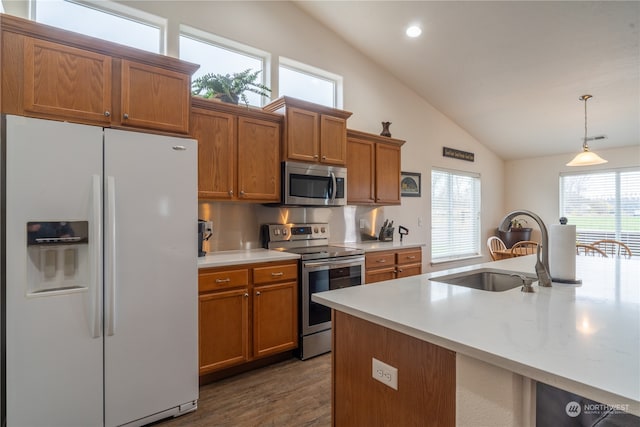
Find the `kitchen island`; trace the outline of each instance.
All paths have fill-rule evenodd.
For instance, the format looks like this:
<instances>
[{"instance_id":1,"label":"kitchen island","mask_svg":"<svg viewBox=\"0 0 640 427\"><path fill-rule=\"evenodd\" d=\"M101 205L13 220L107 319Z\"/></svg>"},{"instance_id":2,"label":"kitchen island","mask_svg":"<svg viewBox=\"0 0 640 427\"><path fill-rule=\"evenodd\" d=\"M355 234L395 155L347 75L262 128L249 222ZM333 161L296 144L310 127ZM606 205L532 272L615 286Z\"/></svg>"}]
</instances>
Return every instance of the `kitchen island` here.
<instances>
[{"instance_id":1,"label":"kitchen island","mask_svg":"<svg viewBox=\"0 0 640 427\"><path fill-rule=\"evenodd\" d=\"M583 280L580 286L554 284L552 288L535 287L535 293L524 293L517 288L502 292L490 292L437 282L433 277L482 267L529 273L534 271L535 255L484 264L316 294L311 298L334 309L334 414L339 426L345 402L350 402L350 416L355 416L359 408L349 393L362 381L362 390L372 389L371 401L378 399L388 403L363 409L379 419L394 419L407 400L430 386L443 386L443 390L426 390L427 396L441 396L444 392L455 405L444 409L445 424L450 424L452 410L456 425L533 425L535 418L535 380L638 415L640 410L640 262L636 259L577 257L577 277ZM398 368L398 391L388 387L372 379L371 357ZM437 366L435 377L431 371L426 379L418 378L432 366ZM411 396L393 400L394 396L412 388ZM361 358L345 370L341 365L349 364L349 352L352 359ZM350 349L350 341L360 347ZM416 352L410 357L405 356L407 351ZM451 380L456 385L452 395Z\"/></svg>"}]
</instances>

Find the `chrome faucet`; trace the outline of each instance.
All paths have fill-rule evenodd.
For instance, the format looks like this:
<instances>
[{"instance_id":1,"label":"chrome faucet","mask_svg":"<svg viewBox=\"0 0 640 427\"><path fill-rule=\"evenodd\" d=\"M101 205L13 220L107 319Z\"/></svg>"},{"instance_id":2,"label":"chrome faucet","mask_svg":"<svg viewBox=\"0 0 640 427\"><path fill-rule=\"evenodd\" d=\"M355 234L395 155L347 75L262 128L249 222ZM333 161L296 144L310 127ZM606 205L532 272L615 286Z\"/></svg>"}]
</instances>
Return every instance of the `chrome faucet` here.
<instances>
[{"instance_id":1,"label":"chrome faucet","mask_svg":"<svg viewBox=\"0 0 640 427\"><path fill-rule=\"evenodd\" d=\"M552 287L552 282L549 271L549 255L548 246L549 242L547 229L541 218L535 213L525 210L516 210L506 215L501 222L498 228L499 231L506 232L512 219L520 215L528 216L536 221L540 228L542 241L537 250L537 258L535 266L535 270L538 278L538 285L542 287Z\"/></svg>"}]
</instances>

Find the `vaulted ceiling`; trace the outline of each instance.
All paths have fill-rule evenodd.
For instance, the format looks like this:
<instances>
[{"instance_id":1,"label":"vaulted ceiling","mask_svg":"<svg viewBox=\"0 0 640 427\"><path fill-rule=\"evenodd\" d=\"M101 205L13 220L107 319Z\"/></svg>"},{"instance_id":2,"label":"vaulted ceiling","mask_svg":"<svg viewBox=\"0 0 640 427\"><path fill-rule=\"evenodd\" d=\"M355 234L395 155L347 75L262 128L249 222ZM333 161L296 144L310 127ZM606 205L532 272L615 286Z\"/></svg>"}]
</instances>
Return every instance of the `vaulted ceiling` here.
<instances>
[{"instance_id":1,"label":"vaulted ceiling","mask_svg":"<svg viewBox=\"0 0 640 427\"><path fill-rule=\"evenodd\" d=\"M410 87L431 104L504 159L515 159L578 152L584 135L584 103L577 98L584 94L594 95L588 103L588 136L606 135L607 139L590 142L593 150L640 144L640 2L587 1L295 1L299 7L328 27L346 41ZM410 24L419 24L423 31L420 37L410 40L403 31Z\"/></svg>"}]
</instances>

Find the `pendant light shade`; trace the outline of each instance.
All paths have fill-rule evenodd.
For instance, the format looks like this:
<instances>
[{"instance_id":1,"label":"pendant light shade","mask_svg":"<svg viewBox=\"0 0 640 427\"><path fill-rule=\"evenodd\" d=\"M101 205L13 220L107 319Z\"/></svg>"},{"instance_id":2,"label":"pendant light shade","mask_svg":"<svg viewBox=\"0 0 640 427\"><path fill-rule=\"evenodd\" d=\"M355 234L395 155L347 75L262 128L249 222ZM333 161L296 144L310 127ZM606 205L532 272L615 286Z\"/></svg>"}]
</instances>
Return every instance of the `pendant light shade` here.
<instances>
[{"instance_id":1,"label":"pendant light shade","mask_svg":"<svg viewBox=\"0 0 640 427\"><path fill-rule=\"evenodd\" d=\"M601 164L609 162L602 158L597 154L587 149L575 156L570 162L565 165L568 166L583 166L596 165Z\"/></svg>"},{"instance_id":2,"label":"pendant light shade","mask_svg":"<svg viewBox=\"0 0 640 427\"><path fill-rule=\"evenodd\" d=\"M596 165L600 164L607 163L607 161L589 149L588 142L589 138L587 136L587 100L593 97L590 95L584 95L579 98L579 100L584 101L585 119L585 131L582 148L583 151L576 155L566 166L585 166ZM600 136L598 139L602 139Z\"/></svg>"}]
</instances>

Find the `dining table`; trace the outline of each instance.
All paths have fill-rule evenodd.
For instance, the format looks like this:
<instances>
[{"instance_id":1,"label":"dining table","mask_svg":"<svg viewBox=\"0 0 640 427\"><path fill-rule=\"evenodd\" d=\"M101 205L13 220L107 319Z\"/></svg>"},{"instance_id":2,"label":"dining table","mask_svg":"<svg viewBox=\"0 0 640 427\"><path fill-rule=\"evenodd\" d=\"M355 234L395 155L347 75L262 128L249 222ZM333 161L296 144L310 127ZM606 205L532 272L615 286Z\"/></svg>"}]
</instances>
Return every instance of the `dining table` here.
<instances>
[{"instance_id":1,"label":"dining table","mask_svg":"<svg viewBox=\"0 0 640 427\"><path fill-rule=\"evenodd\" d=\"M494 256L496 261L499 260L528 255L530 254L520 253L515 253L510 250L512 249L504 249L502 250L494 250L493 253Z\"/></svg>"}]
</instances>

